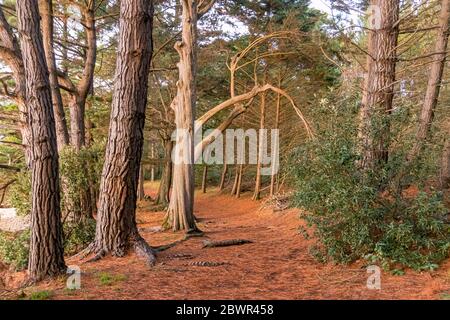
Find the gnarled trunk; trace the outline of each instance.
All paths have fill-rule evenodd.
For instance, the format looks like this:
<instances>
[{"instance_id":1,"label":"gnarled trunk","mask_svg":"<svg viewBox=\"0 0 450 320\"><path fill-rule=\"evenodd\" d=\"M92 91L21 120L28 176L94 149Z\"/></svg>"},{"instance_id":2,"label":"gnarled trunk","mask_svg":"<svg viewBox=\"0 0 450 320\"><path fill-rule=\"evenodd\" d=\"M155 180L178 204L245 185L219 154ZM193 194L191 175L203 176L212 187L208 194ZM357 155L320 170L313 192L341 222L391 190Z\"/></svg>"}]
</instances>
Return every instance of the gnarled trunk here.
<instances>
[{"instance_id":1,"label":"gnarled trunk","mask_svg":"<svg viewBox=\"0 0 450 320\"><path fill-rule=\"evenodd\" d=\"M148 264L154 264L155 260L153 251L143 238L139 235L136 223L136 202L140 163L142 154L144 137L143 132L147 99L149 69L152 52L152 34L153 2L145 0L122 0L120 4L120 19L118 52L116 66L114 91L111 113L109 132L101 183L95 240L90 249L95 251L98 258L108 253L114 256L123 256L133 244L138 254L144 256Z\"/></svg>"},{"instance_id":2,"label":"gnarled trunk","mask_svg":"<svg viewBox=\"0 0 450 320\"><path fill-rule=\"evenodd\" d=\"M196 80L197 64L196 52L197 42L197 0L182 0L182 41L176 43L175 47L180 57L180 61L178 65L179 71L179 79L177 83L177 95L172 105L174 109L177 132L177 139L175 147L176 157L179 157L178 161L175 161L173 169L173 186L169 206L163 226L174 231L183 230L190 232L197 230L193 213L194 199L194 140L193 142L196 97L195 78Z\"/></svg>"},{"instance_id":3,"label":"gnarled trunk","mask_svg":"<svg viewBox=\"0 0 450 320\"><path fill-rule=\"evenodd\" d=\"M26 100L29 111L28 118L28 124L31 134L31 142L32 198L31 221L31 235L28 271L32 279L39 280L47 276L54 276L65 272L65 266L63 254L63 242L60 205L57 144L50 86L44 52L43 42L40 31L38 4L37 0L17 1L16 5L21 48L24 64L26 83Z\"/></svg>"}]
</instances>

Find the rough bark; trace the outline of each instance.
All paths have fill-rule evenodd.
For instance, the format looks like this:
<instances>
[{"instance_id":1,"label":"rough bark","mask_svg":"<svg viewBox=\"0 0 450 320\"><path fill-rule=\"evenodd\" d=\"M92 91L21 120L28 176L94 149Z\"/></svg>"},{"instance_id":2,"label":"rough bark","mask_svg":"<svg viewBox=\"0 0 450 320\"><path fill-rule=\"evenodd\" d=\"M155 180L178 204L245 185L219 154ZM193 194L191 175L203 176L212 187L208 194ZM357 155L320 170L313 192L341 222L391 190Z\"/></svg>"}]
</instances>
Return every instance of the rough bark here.
<instances>
[{"instance_id":1,"label":"rough bark","mask_svg":"<svg viewBox=\"0 0 450 320\"><path fill-rule=\"evenodd\" d=\"M42 21L41 25L46 59L49 73L49 82L50 80L52 98L56 129L58 150L69 144L69 138L67 125L63 106L63 102L59 86L55 58L53 43L53 35L54 31L53 24L53 15L52 0L39 0L39 8Z\"/></svg>"},{"instance_id":2,"label":"rough bark","mask_svg":"<svg viewBox=\"0 0 450 320\"><path fill-rule=\"evenodd\" d=\"M63 254L63 237L61 219L58 168L58 157L55 124L51 96L51 91L40 28L38 4L37 0L17 1L16 5L21 48L26 78L26 99L29 110L28 123L31 132L32 180L31 238L28 269L31 279L40 280L47 276L54 276L65 272L65 266Z\"/></svg>"},{"instance_id":3,"label":"rough bark","mask_svg":"<svg viewBox=\"0 0 450 320\"><path fill-rule=\"evenodd\" d=\"M447 51L449 31L450 5L450 0L442 0L439 22L439 27L434 50L433 60L430 69L426 92L420 115L418 128L416 134L414 144L408 155L407 161L411 161L418 156L426 141L429 135L429 130L434 117L434 112L437 105L441 86L443 73L447 55Z\"/></svg>"},{"instance_id":4,"label":"rough bark","mask_svg":"<svg viewBox=\"0 0 450 320\"><path fill-rule=\"evenodd\" d=\"M173 104L175 115L175 122L177 130L177 143L175 147L177 155L185 160L174 164L173 173L173 186L169 206L163 226L174 231L184 230L188 232L198 231L193 213L194 201L194 143L193 139L196 99L196 90L195 85L196 81L197 63L196 51L197 45L197 0L182 0L182 40L174 45L180 57L178 65L179 71L179 79L177 83L177 95Z\"/></svg>"},{"instance_id":5,"label":"rough bark","mask_svg":"<svg viewBox=\"0 0 450 320\"><path fill-rule=\"evenodd\" d=\"M360 133L362 154L361 167L365 169L375 168L379 164L388 160L389 132L388 117L391 112L394 93L396 59L396 51L398 35L399 1L395 0L371 0L369 4L380 9L380 15L379 28L375 20L375 26L369 31L368 40L367 72L365 79L360 116Z\"/></svg>"},{"instance_id":6,"label":"rough bark","mask_svg":"<svg viewBox=\"0 0 450 320\"><path fill-rule=\"evenodd\" d=\"M154 264L155 260L154 252L151 248L139 234L136 223L136 202L139 171L144 139L143 132L147 99L149 69L152 52L152 36L153 2L145 0L122 0L120 4L119 40L115 76L113 100L111 110L110 125L100 188L100 192L95 240L86 253L92 250L96 253L95 259L109 253L114 256L121 256L125 255L130 246L134 246L138 254L144 257L149 265Z\"/></svg>"}]
</instances>

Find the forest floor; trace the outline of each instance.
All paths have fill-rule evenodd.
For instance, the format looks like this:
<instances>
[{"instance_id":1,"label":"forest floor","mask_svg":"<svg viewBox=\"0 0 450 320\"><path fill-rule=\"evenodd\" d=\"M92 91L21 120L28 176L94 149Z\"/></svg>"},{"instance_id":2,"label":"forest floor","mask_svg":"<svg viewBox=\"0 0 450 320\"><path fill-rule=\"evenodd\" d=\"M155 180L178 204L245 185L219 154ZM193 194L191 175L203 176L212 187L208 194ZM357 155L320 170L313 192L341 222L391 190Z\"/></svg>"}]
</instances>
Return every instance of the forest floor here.
<instances>
[{"instance_id":1,"label":"forest floor","mask_svg":"<svg viewBox=\"0 0 450 320\"><path fill-rule=\"evenodd\" d=\"M100 261L82 264L74 259L68 259L67 265L79 265L82 271L81 290L65 290L66 278L44 282L25 291L27 295L44 290L51 293L50 299L334 299L450 299L450 261L446 261L436 272L415 272L407 269L404 275L394 275L388 272L381 272L381 290L368 289L366 283L370 275L362 262L346 265L321 264L309 254L309 247L314 243L313 239L305 240L298 230L304 223L298 217L298 210L290 209L280 212L274 212L270 209L261 209L262 202L252 201L248 193L237 199L210 189L206 194L196 193L195 212L205 236L192 238L158 254L156 267L149 268L133 254L120 258L108 257ZM155 232L151 229L161 224L164 213L147 211L144 206L139 210L137 219L143 236L153 246L168 244L183 238L183 233ZM204 240L246 239L254 242L237 246L213 248L201 248ZM154 195L154 186L146 183L146 194ZM220 264L215 266L201 266L208 263Z\"/></svg>"}]
</instances>

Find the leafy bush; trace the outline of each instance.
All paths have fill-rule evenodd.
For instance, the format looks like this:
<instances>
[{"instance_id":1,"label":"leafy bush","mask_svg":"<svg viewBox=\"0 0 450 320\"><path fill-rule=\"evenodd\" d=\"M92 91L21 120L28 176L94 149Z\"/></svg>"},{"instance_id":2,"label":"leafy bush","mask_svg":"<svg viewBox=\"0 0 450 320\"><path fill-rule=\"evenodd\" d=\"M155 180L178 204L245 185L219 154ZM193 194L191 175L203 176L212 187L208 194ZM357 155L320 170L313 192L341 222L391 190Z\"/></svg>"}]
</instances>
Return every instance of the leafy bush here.
<instances>
[{"instance_id":1,"label":"leafy bush","mask_svg":"<svg viewBox=\"0 0 450 320\"><path fill-rule=\"evenodd\" d=\"M301 215L313 229L319 241L311 251L319 259L346 263L362 258L382 264L386 268L399 264L417 269L434 269L439 261L448 256L450 245L450 227L443 219L447 211L442 200L442 195L429 187L425 193L425 182L432 172L433 165L430 165L433 153L429 151L429 158L420 160L408 168L403 167L404 151L407 145L397 146L396 150L391 152L389 161L375 170L362 172L358 167L359 153L357 149L357 131L356 124L357 108L350 106L330 106L326 104L318 109L327 120L324 127L318 126L317 138L301 147L294 153L291 167L296 187L295 204L309 212ZM404 191L407 185L417 186L421 189L413 194ZM400 171L405 173L400 179L396 179ZM392 122L396 120L394 114Z\"/></svg>"},{"instance_id":2,"label":"leafy bush","mask_svg":"<svg viewBox=\"0 0 450 320\"><path fill-rule=\"evenodd\" d=\"M14 234L4 232L0 232L0 260L11 266L14 270L19 271L25 269L28 264L29 248L30 234L29 230Z\"/></svg>"},{"instance_id":3,"label":"leafy bush","mask_svg":"<svg viewBox=\"0 0 450 320\"><path fill-rule=\"evenodd\" d=\"M94 219L84 219L76 223L64 223L64 233L65 237L64 244L65 254L71 255L76 253L85 247L89 244L94 240L95 233L96 223Z\"/></svg>"},{"instance_id":4,"label":"leafy bush","mask_svg":"<svg viewBox=\"0 0 450 320\"><path fill-rule=\"evenodd\" d=\"M83 148L77 151L70 147L64 148L60 153L60 173L62 194L61 201L62 211L66 214L70 214L76 217L80 217L91 213L92 209L95 205L99 186L104 154L104 147L103 143L99 143L87 148Z\"/></svg>"},{"instance_id":5,"label":"leafy bush","mask_svg":"<svg viewBox=\"0 0 450 320\"><path fill-rule=\"evenodd\" d=\"M28 215L31 211L31 176L30 171L26 170L19 172L16 176L16 183L12 184L11 188L8 192L10 205L16 209L17 215L22 216Z\"/></svg>"}]
</instances>

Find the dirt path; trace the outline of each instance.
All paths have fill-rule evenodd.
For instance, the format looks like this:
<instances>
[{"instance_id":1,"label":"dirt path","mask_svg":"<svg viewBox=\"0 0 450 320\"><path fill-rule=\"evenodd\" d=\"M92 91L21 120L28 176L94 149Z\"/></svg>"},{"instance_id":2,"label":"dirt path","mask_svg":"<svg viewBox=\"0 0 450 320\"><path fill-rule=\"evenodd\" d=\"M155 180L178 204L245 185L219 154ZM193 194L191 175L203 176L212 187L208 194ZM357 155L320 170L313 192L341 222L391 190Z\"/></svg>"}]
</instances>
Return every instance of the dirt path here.
<instances>
[{"instance_id":1,"label":"dirt path","mask_svg":"<svg viewBox=\"0 0 450 320\"><path fill-rule=\"evenodd\" d=\"M64 289L65 279L49 282L39 285L39 290L52 290L54 299L444 299L450 296L450 264L448 260L439 271L419 273L408 271L404 276L396 276L382 272L381 290L368 290L366 284L368 275L362 263L346 266L337 266L319 263L310 256L308 249L313 240L306 241L297 231L301 223L297 210L289 210L282 213L273 213L269 210L258 211L261 203L251 201L247 195L237 200L227 195L218 195L214 189L205 194L199 194L196 201L196 215L200 220L199 226L205 233L206 238L192 238L158 255L158 264L150 270L134 254L120 259L108 258L98 262L81 265L82 273L82 290L69 291ZM206 239L219 240L241 238L254 241L254 243L230 247L202 249L202 241ZM142 231L142 235L153 245L167 244L181 238L181 234L166 232L151 233ZM163 214L141 210L138 215L139 227L146 229L160 224ZM192 266L194 262L223 263L217 266ZM78 264L69 260L68 264Z\"/></svg>"}]
</instances>

